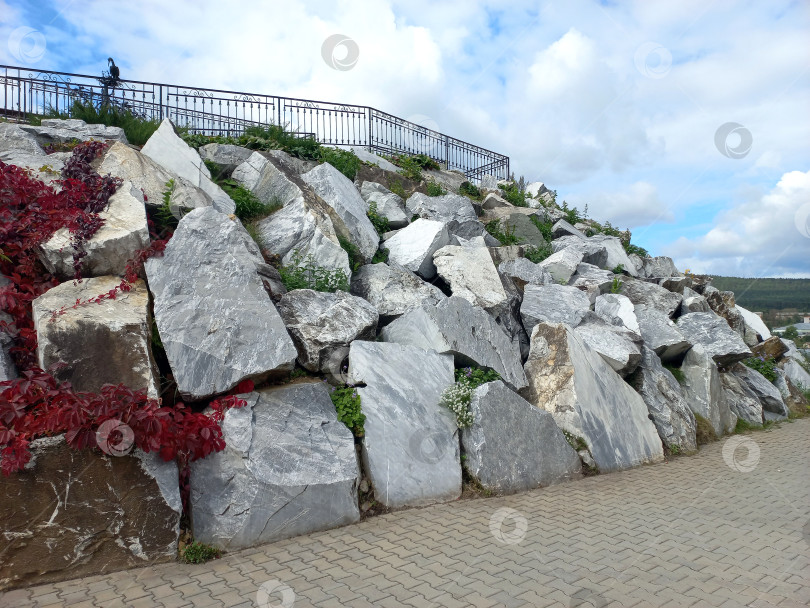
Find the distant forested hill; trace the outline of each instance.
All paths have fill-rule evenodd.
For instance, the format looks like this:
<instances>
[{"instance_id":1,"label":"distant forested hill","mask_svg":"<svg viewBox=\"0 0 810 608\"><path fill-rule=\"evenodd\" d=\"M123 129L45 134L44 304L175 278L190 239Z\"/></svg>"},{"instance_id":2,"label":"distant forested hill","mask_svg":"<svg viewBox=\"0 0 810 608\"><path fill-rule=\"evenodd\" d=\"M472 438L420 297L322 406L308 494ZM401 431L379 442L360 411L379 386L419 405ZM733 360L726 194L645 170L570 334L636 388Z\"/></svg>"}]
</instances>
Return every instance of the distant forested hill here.
<instances>
[{"instance_id":1,"label":"distant forested hill","mask_svg":"<svg viewBox=\"0 0 810 608\"><path fill-rule=\"evenodd\" d=\"M734 291L736 303L752 311L758 311L793 308L797 309L801 312L810 312L810 279L794 279L719 277L715 276L711 284L721 290Z\"/></svg>"}]
</instances>

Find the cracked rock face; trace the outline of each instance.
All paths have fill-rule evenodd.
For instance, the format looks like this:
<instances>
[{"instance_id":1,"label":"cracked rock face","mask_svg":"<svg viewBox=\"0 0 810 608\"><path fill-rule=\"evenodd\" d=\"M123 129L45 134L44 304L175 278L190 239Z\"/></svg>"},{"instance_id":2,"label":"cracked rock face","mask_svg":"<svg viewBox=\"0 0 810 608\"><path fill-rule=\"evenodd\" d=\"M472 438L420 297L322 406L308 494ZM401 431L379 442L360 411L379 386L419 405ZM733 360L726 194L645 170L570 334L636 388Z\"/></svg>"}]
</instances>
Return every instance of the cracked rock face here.
<instances>
[{"instance_id":1,"label":"cracked rock face","mask_svg":"<svg viewBox=\"0 0 810 608\"><path fill-rule=\"evenodd\" d=\"M700 415L710 423L718 437L731 432L735 428L737 417L731 410L728 403L717 366L712 357L701 344L696 344L687 353L681 368L684 378L683 389L685 400L694 413Z\"/></svg>"},{"instance_id":2,"label":"cracked rock face","mask_svg":"<svg viewBox=\"0 0 810 608\"><path fill-rule=\"evenodd\" d=\"M693 344L701 344L715 362L722 366L727 366L741 360L752 356L751 352L738 334L730 328L725 319L713 313L706 313L697 312L684 315L678 319L677 324L679 331L689 338Z\"/></svg>"},{"instance_id":3,"label":"cracked rock face","mask_svg":"<svg viewBox=\"0 0 810 608\"><path fill-rule=\"evenodd\" d=\"M675 313L679 309L683 299L682 295L668 291L668 290L658 285L639 280L626 280L622 283L621 294L627 296L634 305L656 309L665 313L668 317L672 318Z\"/></svg>"},{"instance_id":4,"label":"cracked rock face","mask_svg":"<svg viewBox=\"0 0 810 608\"><path fill-rule=\"evenodd\" d=\"M433 197L417 192L410 196L405 203L407 213L411 215L418 215L424 219L428 219L445 223L453 221L460 223L468 221L476 221L478 217L470 201L467 197L455 194L449 194Z\"/></svg>"},{"instance_id":5,"label":"cracked rock face","mask_svg":"<svg viewBox=\"0 0 810 608\"><path fill-rule=\"evenodd\" d=\"M510 493L551 485L579 477L581 466L580 458L564 437L550 413L534 406L512 391L501 380L480 385L473 393L470 406L473 417L472 427L462 429L461 437L466 456L465 466L470 473L483 487L497 492Z\"/></svg>"},{"instance_id":6,"label":"cracked rock face","mask_svg":"<svg viewBox=\"0 0 810 608\"><path fill-rule=\"evenodd\" d=\"M352 432L339 420L325 383L313 382L267 389L246 395L247 406L227 410L222 426L226 449L191 463L190 481L194 539L228 550L232 550L359 522L358 494L359 473Z\"/></svg>"},{"instance_id":7,"label":"cracked rock face","mask_svg":"<svg viewBox=\"0 0 810 608\"><path fill-rule=\"evenodd\" d=\"M455 381L452 356L397 344L356 341L351 344L349 359L349 381L366 385L358 388L365 417L363 447L363 458L372 483L376 500L389 507L419 506L457 499L461 493L461 474L458 431L453 414L439 403L442 392Z\"/></svg>"},{"instance_id":8,"label":"cracked rock face","mask_svg":"<svg viewBox=\"0 0 810 608\"><path fill-rule=\"evenodd\" d=\"M678 360L687 352L692 345L691 339L684 335L666 313L656 308L640 305L635 305L634 310L642 336L646 345L653 349L663 362L667 363Z\"/></svg>"},{"instance_id":9,"label":"cracked rock face","mask_svg":"<svg viewBox=\"0 0 810 608\"><path fill-rule=\"evenodd\" d=\"M21 129L33 135L40 145L44 146L55 143L68 142L75 140L83 141L96 140L112 140L128 144L124 130L120 127L108 126L101 124L87 124L84 120L76 119L43 119L40 125L20 125Z\"/></svg>"},{"instance_id":10,"label":"cracked rock face","mask_svg":"<svg viewBox=\"0 0 810 608\"><path fill-rule=\"evenodd\" d=\"M531 351L524 367L529 381L529 387L524 393L529 402L550 412L560 428L583 440L601 472L619 470L663 459L663 448L656 428L648 417L648 410L644 401L598 354L585 344L573 329L563 324L539 323L533 330L531 337Z\"/></svg>"},{"instance_id":11,"label":"cracked rock face","mask_svg":"<svg viewBox=\"0 0 810 608\"><path fill-rule=\"evenodd\" d=\"M721 373L721 380L726 399L732 412L739 418L750 424L759 426L763 424L763 414L762 405L756 395L748 388L747 384L743 382L732 373Z\"/></svg>"},{"instance_id":12,"label":"cracked rock face","mask_svg":"<svg viewBox=\"0 0 810 608\"><path fill-rule=\"evenodd\" d=\"M281 375L293 369L297 351L259 275L265 265L257 246L239 223L209 207L192 211L181 220L162 257L152 257L144 264L150 289L154 297L154 313L158 329L179 390L188 399L201 399L228 391L245 379L262 380L273 374Z\"/></svg>"},{"instance_id":13,"label":"cracked rock face","mask_svg":"<svg viewBox=\"0 0 810 608\"><path fill-rule=\"evenodd\" d=\"M766 420L782 420L787 418L789 411L777 387L757 371L746 366L741 363L737 363L730 368L730 372L754 394L761 404L763 415Z\"/></svg>"},{"instance_id":14,"label":"cracked rock face","mask_svg":"<svg viewBox=\"0 0 810 608\"><path fill-rule=\"evenodd\" d=\"M625 377L632 373L641 362L643 341L640 335L631 331L622 325L613 325L595 313L588 311L584 317L582 323L576 327L575 331L589 347L598 352L614 371Z\"/></svg>"},{"instance_id":15,"label":"cracked rock face","mask_svg":"<svg viewBox=\"0 0 810 608\"><path fill-rule=\"evenodd\" d=\"M402 267L390 266L383 263L362 266L353 276L351 284L351 293L364 299L374 306L379 314L381 323L390 321L420 306L424 303L434 305L448 298L438 287L424 281L412 272Z\"/></svg>"},{"instance_id":16,"label":"cracked rock face","mask_svg":"<svg viewBox=\"0 0 810 608\"><path fill-rule=\"evenodd\" d=\"M564 323L573 327L579 324L590 307L590 300L584 292L574 287L552 284L546 285L529 285L525 287L523 301L520 308L520 312L524 326L529 333L535 325L542 322L553 323Z\"/></svg>"},{"instance_id":17,"label":"cracked rock face","mask_svg":"<svg viewBox=\"0 0 810 608\"><path fill-rule=\"evenodd\" d=\"M82 577L175 560L182 509L178 483L178 471L175 462L163 462L155 453L145 454L137 450L123 457L105 456L95 450L75 450L67 446L62 436L34 440L31 444L32 460L24 470L8 477L0 476L0 516L4 546L0 572L0 589Z\"/></svg>"},{"instance_id":18,"label":"cracked rock face","mask_svg":"<svg viewBox=\"0 0 810 608\"><path fill-rule=\"evenodd\" d=\"M436 267L433 262L433 253L444 246L450 244L450 237L446 223L419 218L384 241L383 247L389 250L389 259L390 263L402 266L426 279L432 279L436 274Z\"/></svg>"},{"instance_id":19,"label":"cracked rock face","mask_svg":"<svg viewBox=\"0 0 810 608\"><path fill-rule=\"evenodd\" d=\"M681 387L670 371L664 368L659 358L652 349L644 345L642 361L637 372L633 377L632 384L647 406L660 437L666 446L671 449L676 447L682 452L688 453L696 450L696 421L694 415L685 401Z\"/></svg>"},{"instance_id":20,"label":"cracked rock face","mask_svg":"<svg viewBox=\"0 0 810 608\"><path fill-rule=\"evenodd\" d=\"M38 341L37 353L40 367L46 369L54 363L64 363L65 367L54 371L54 377L61 381L69 381L76 391L99 392L104 384L123 384L133 389L146 391L149 397L158 397L158 375L152 361L151 344L151 326L148 314L149 294L143 281L137 280L130 291L118 293L117 298L71 308L78 298L83 301L108 292L120 284L121 279L113 276L85 279L80 284L69 281L56 286L34 300L32 310ZM52 321L52 313L66 307L67 311Z\"/></svg>"},{"instance_id":21,"label":"cracked rock face","mask_svg":"<svg viewBox=\"0 0 810 608\"><path fill-rule=\"evenodd\" d=\"M425 304L402 316L384 328L380 335L380 340L415 346L427 350L453 354L458 365L475 365L495 370L510 387L517 391L528 384L522 368L519 347L486 311L455 295L435 305Z\"/></svg>"},{"instance_id":22,"label":"cracked rock face","mask_svg":"<svg viewBox=\"0 0 810 608\"><path fill-rule=\"evenodd\" d=\"M332 372L335 362L333 355L339 350L345 351L353 340L374 340L379 316L375 308L363 299L341 291L333 293L317 292L306 288L290 292L283 296L278 304L278 310L298 349L298 360L305 369L315 372L323 371Z\"/></svg>"}]
</instances>

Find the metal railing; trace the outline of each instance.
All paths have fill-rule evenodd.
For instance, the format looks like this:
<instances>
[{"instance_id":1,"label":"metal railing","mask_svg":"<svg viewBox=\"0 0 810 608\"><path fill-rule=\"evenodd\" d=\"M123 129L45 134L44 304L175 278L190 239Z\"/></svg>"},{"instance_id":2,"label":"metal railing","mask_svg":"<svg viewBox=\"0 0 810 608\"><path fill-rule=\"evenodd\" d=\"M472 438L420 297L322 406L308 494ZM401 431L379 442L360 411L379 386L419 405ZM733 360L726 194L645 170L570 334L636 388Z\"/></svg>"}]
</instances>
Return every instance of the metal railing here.
<instances>
[{"instance_id":1,"label":"metal railing","mask_svg":"<svg viewBox=\"0 0 810 608\"><path fill-rule=\"evenodd\" d=\"M0 65L0 113L7 118L26 121L31 115L41 115L51 110L69 114L75 101L80 100L99 106L103 103L126 109L143 118L161 120L168 117L178 126L187 127L191 132L209 135L239 135L248 126L275 124L282 125L301 136L313 137L323 144L338 146L360 146L372 151L388 154L426 154L448 169L462 171L470 180L479 181L485 174L504 179L509 178L509 157L435 131L370 107L265 95L128 80L117 81L113 87L105 86L98 77Z\"/></svg>"}]
</instances>

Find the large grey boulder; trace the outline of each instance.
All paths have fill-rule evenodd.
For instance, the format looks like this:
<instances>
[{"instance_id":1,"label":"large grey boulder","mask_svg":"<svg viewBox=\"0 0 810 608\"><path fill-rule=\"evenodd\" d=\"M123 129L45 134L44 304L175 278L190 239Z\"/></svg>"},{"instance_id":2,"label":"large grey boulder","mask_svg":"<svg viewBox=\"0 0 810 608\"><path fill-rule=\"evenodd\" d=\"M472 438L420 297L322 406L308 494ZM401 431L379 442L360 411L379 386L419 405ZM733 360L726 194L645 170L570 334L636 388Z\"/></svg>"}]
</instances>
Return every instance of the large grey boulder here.
<instances>
[{"instance_id":1,"label":"large grey boulder","mask_svg":"<svg viewBox=\"0 0 810 608\"><path fill-rule=\"evenodd\" d=\"M684 396L687 403L694 413L701 416L709 422L718 437L733 431L736 425L737 416L730 409L722 383L721 377L716 364L711 356L701 344L696 344L686 354L681 369L684 378L683 385Z\"/></svg>"},{"instance_id":2,"label":"large grey boulder","mask_svg":"<svg viewBox=\"0 0 810 608\"><path fill-rule=\"evenodd\" d=\"M512 493L550 485L577 478L581 470L581 463L578 454L569 444L550 413L534 406L512 391L501 380L481 385L473 391L470 406L473 422L469 428L462 429L461 440L466 456L464 465L471 476L485 488L500 493Z\"/></svg>"},{"instance_id":3,"label":"large grey boulder","mask_svg":"<svg viewBox=\"0 0 810 608\"><path fill-rule=\"evenodd\" d=\"M378 312L381 323L386 323L424 304L434 305L448 298L439 288L422 280L415 274L405 268L378 263L363 266L353 275L351 283L351 293L368 301Z\"/></svg>"},{"instance_id":4,"label":"large grey boulder","mask_svg":"<svg viewBox=\"0 0 810 608\"><path fill-rule=\"evenodd\" d=\"M624 378L635 371L642 359L643 340L639 334L631 331L622 325L614 325L593 312L587 311L581 323L576 327L575 332L590 348L599 353L612 369Z\"/></svg>"},{"instance_id":5,"label":"large grey boulder","mask_svg":"<svg viewBox=\"0 0 810 608\"><path fill-rule=\"evenodd\" d=\"M599 470L603 472L623 469L663 459L663 448L655 427L648 417L647 407L641 397L613 371L599 355L587 346L571 327L561 324L540 323L534 327L531 336L531 351L524 368L530 384L525 395L529 402L550 412L561 429L584 441Z\"/></svg>"},{"instance_id":6,"label":"large grey boulder","mask_svg":"<svg viewBox=\"0 0 810 608\"><path fill-rule=\"evenodd\" d=\"M679 273L671 258L664 256L652 257L641 258L642 265L639 271L639 277L646 278L661 278L678 276Z\"/></svg>"},{"instance_id":7,"label":"large grey boulder","mask_svg":"<svg viewBox=\"0 0 810 608\"><path fill-rule=\"evenodd\" d=\"M418 506L457 499L461 492L461 476L458 431L454 417L448 409L438 405L443 391L454 383L453 357L406 345L356 341L350 346L349 363L349 382L363 385L357 388L364 417L363 459L371 481L376 500L388 507Z\"/></svg>"},{"instance_id":8,"label":"large grey boulder","mask_svg":"<svg viewBox=\"0 0 810 608\"><path fill-rule=\"evenodd\" d=\"M293 172L285 168L281 162L273 159L267 154L251 151L251 154L235 167L232 173L232 179L251 192L262 202L266 204L278 204L285 206L306 197L301 184Z\"/></svg>"},{"instance_id":9,"label":"large grey boulder","mask_svg":"<svg viewBox=\"0 0 810 608\"><path fill-rule=\"evenodd\" d=\"M705 297L688 287L684 287L683 294L682 292L683 298L679 311L679 315L684 315L693 312L711 312L711 309Z\"/></svg>"},{"instance_id":10,"label":"large grey boulder","mask_svg":"<svg viewBox=\"0 0 810 608\"><path fill-rule=\"evenodd\" d=\"M453 237L461 244L467 241L473 242L483 240L485 246L492 248L498 247L502 244L496 239L486 230L486 226L481 222L476 220L468 220L460 223L453 220L447 224L449 234Z\"/></svg>"},{"instance_id":11,"label":"large grey boulder","mask_svg":"<svg viewBox=\"0 0 810 608\"><path fill-rule=\"evenodd\" d=\"M178 218L184 213L194 208L212 206L213 202L210 196L200 189L194 186L190 182L161 166L150 158L129 146L117 141L105 153L98 170L99 174L104 175L108 174L130 183L143 194L145 204L154 208L164 205L164 193L170 192L169 206ZM170 185L171 180L175 181L173 190Z\"/></svg>"},{"instance_id":12,"label":"large grey boulder","mask_svg":"<svg viewBox=\"0 0 810 608\"><path fill-rule=\"evenodd\" d=\"M587 238L585 234L566 221L567 220L559 219L552 227L552 236L556 239L567 236L575 236L582 240L586 240Z\"/></svg>"},{"instance_id":13,"label":"large grey boulder","mask_svg":"<svg viewBox=\"0 0 810 608\"><path fill-rule=\"evenodd\" d=\"M81 259L81 276L90 277L109 275L123 276L128 261L134 257L137 251L147 246L150 241L143 197L143 193L130 182L124 182L110 198L107 207L98 214L104 223L83 245L86 256ZM68 228L62 228L54 233L52 237L41 246L39 258L51 273L63 280L74 277L72 238Z\"/></svg>"},{"instance_id":14,"label":"large grey boulder","mask_svg":"<svg viewBox=\"0 0 810 608\"><path fill-rule=\"evenodd\" d=\"M736 306L734 293L730 291L721 291L710 285L704 288L703 294L712 310L727 321L729 326L745 340L746 328L744 318ZM753 343L755 335L752 333L748 341Z\"/></svg>"},{"instance_id":15,"label":"large grey boulder","mask_svg":"<svg viewBox=\"0 0 810 608\"><path fill-rule=\"evenodd\" d=\"M689 453L697 450L696 437L696 421L694 415L685 401L681 387L670 371L664 368L659 358L651 348L644 346L642 350L642 359L637 372L630 382L645 402L662 442L672 451L675 447L681 452Z\"/></svg>"},{"instance_id":16,"label":"large grey boulder","mask_svg":"<svg viewBox=\"0 0 810 608\"><path fill-rule=\"evenodd\" d=\"M360 146L351 146L350 149L358 158L364 162L376 165L384 170L396 173L399 171L399 167L382 157Z\"/></svg>"},{"instance_id":17,"label":"large grey boulder","mask_svg":"<svg viewBox=\"0 0 810 608\"><path fill-rule=\"evenodd\" d=\"M377 213L387 219L391 229L399 229L408 225L409 221L409 217L405 212L403 199L386 188L380 183L364 181L361 187L360 194L369 206L373 203L376 207Z\"/></svg>"},{"instance_id":18,"label":"large grey boulder","mask_svg":"<svg viewBox=\"0 0 810 608\"><path fill-rule=\"evenodd\" d=\"M777 367L775 370L776 376L774 385L779 391L790 411L799 414L805 414L809 405L810 407L810 402L804 392L789 378L781 368Z\"/></svg>"},{"instance_id":19,"label":"large grey boulder","mask_svg":"<svg viewBox=\"0 0 810 608\"><path fill-rule=\"evenodd\" d=\"M190 486L194 539L223 549L232 550L359 522L358 489L360 475L351 431L339 421L325 383L315 382L268 389L241 396L247 400L247 406L227 410L222 425L226 449L191 463Z\"/></svg>"},{"instance_id":20,"label":"large grey boulder","mask_svg":"<svg viewBox=\"0 0 810 608\"><path fill-rule=\"evenodd\" d=\"M40 125L20 125L21 129L33 135L41 146L57 143L70 142L76 140L80 141L99 140L112 140L127 144L128 142L124 131L121 127L109 126L101 124L88 124L82 119L43 119Z\"/></svg>"},{"instance_id":21,"label":"large grey boulder","mask_svg":"<svg viewBox=\"0 0 810 608\"><path fill-rule=\"evenodd\" d=\"M637 334L641 334L641 330L635 312L635 308L632 302L625 295L609 293L601 295L596 298L594 304L594 311L599 315L609 320L614 319L618 319L624 327Z\"/></svg>"},{"instance_id":22,"label":"large grey boulder","mask_svg":"<svg viewBox=\"0 0 810 608\"><path fill-rule=\"evenodd\" d=\"M298 350L298 361L304 368L313 372L331 371L334 366L336 351L347 351L349 345L354 339L373 340L376 336L376 331L379 316L376 309L362 298L340 291L333 293L318 292L308 289L299 289L286 293L276 306Z\"/></svg>"},{"instance_id":23,"label":"large grey boulder","mask_svg":"<svg viewBox=\"0 0 810 608\"><path fill-rule=\"evenodd\" d=\"M529 216L521 212L515 212L502 220L502 229L509 230L517 240L518 243L528 247L541 248L547 244L541 232L531 220Z\"/></svg>"},{"instance_id":24,"label":"large grey boulder","mask_svg":"<svg viewBox=\"0 0 810 608\"><path fill-rule=\"evenodd\" d=\"M438 250L432 255L438 274L449 285L453 295L464 298L473 304L479 306L497 318L508 314L513 300L512 295L505 286L486 247L465 247L448 245Z\"/></svg>"},{"instance_id":25,"label":"large grey boulder","mask_svg":"<svg viewBox=\"0 0 810 608\"><path fill-rule=\"evenodd\" d=\"M131 290L119 292L115 299L105 299L100 302L72 307L78 300L85 301L115 289L122 281L116 276L85 279L80 283L69 281L52 288L33 301L32 314L37 335L37 352L39 367L46 369L55 364L65 364L52 373L60 381L69 381L76 391L99 392L104 384L123 384L132 389L145 391L150 397L158 398L158 376L152 360L151 345L151 325L148 313L149 295L145 284L140 279L134 283ZM53 313L64 309L64 313L52 319Z\"/></svg>"},{"instance_id":26,"label":"large grey boulder","mask_svg":"<svg viewBox=\"0 0 810 608\"><path fill-rule=\"evenodd\" d=\"M577 270L583 259L582 253L571 247L568 247L552 254L537 265L549 272L554 280L559 283L568 284L572 276Z\"/></svg>"},{"instance_id":27,"label":"large grey boulder","mask_svg":"<svg viewBox=\"0 0 810 608\"><path fill-rule=\"evenodd\" d=\"M488 313L463 298L455 296L445 300L434 306L428 303L403 315L381 330L380 337L383 341L411 345L427 350L431 349L441 353L452 353L458 365L475 365L495 370L512 389L518 390L528 385L521 364L519 347Z\"/></svg>"},{"instance_id":28,"label":"large grey boulder","mask_svg":"<svg viewBox=\"0 0 810 608\"><path fill-rule=\"evenodd\" d=\"M637 272L636 267L629 258L619 238L602 234L598 234L588 238L589 243L595 243L605 248L607 258L603 268L612 270L618 267L622 267L626 273L632 276L636 276Z\"/></svg>"},{"instance_id":29,"label":"large grey boulder","mask_svg":"<svg viewBox=\"0 0 810 608\"><path fill-rule=\"evenodd\" d=\"M759 426L763 425L763 412L762 405L757 395L753 393L746 383L741 381L738 377L731 373L720 373L721 380L726 399L731 410L738 418L743 420L749 424Z\"/></svg>"},{"instance_id":30,"label":"large grey boulder","mask_svg":"<svg viewBox=\"0 0 810 608\"><path fill-rule=\"evenodd\" d=\"M211 180L211 175L197 151L186 144L176 133L171 122L168 118L163 120L159 127L152 135L143 147L141 152L163 168L187 181L193 186L203 191L211 198L213 207L222 213L231 214L235 212L235 203L220 187Z\"/></svg>"},{"instance_id":31,"label":"large grey boulder","mask_svg":"<svg viewBox=\"0 0 810 608\"><path fill-rule=\"evenodd\" d=\"M737 363L730 368L730 372L749 388L760 402L762 406L763 414L766 420L779 420L787 418L789 411L778 388L764 377L761 373L741 363Z\"/></svg>"},{"instance_id":32,"label":"large grey boulder","mask_svg":"<svg viewBox=\"0 0 810 608\"><path fill-rule=\"evenodd\" d=\"M583 262L578 265L575 272L571 277L568 284L581 290L588 294L590 302L595 303L599 296L607 293L611 290L615 276L612 271L602 269L597 266Z\"/></svg>"},{"instance_id":33,"label":"large grey boulder","mask_svg":"<svg viewBox=\"0 0 810 608\"><path fill-rule=\"evenodd\" d=\"M656 308L639 305L635 305L634 309L641 333L646 345L653 349L661 359L665 363L678 361L689 349L692 345L691 338L684 335L672 320L668 317L666 313Z\"/></svg>"},{"instance_id":34,"label":"large grey boulder","mask_svg":"<svg viewBox=\"0 0 810 608\"><path fill-rule=\"evenodd\" d=\"M38 143L35 135L23 129L23 125L5 122L0 124L0 161L10 164L17 164L9 161L14 157L22 155L40 157L45 157L46 153Z\"/></svg>"},{"instance_id":35,"label":"large grey boulder","mask_svg":"<svg viewBox=\"0 0 810 608\"><path fill-rule=\"evenodd\" d=\"M694 344L701 344L717 364L727 366L735 362L752 356L752 353L737 333L730 329L727 322L722 318L712 313L695 312L684 315L677 320L678 329Z\"/></svg>"},{"instance_id":36,"label":"large grey boulder","mask_svg":"<svg viewBox=\"0 0 810 608\"><path fill-rule=\"evenodd\" d=\"M745 325L745 334L744 338L748 346L753 346L758 343L762 342L772 337L770 331L760 316L738 305L734 305L742 317Z\"/></svg>"},{"instance_id":37,"label":"large grey boulder","mask_svg":"<svg viewBox=\"0 0 810 608\"><path fill-rule=\"evenodd\" d=\"M529 333L536 324L543 322L550 323L564 323L573 327L579 324L586 313L590 308L590 302L588 296L577 288L554 284L547 285L529 285L525 287L523 300L520 308L520 312L524 327Z\"/></svg>"},{"instance_id":38,"label":"large grey boulder","mask_svg":"<svg viewBox=\"0 0 810 608\"><path fill-rule=\"evenodd\" d=\"M384 241L383 247L389 251L389 262L402 266L426 279L432 279L436 274L436 268L433 262L433 253L444 246L450 244L450 236L445 223L419 218Z\"/></svg>"},{"instance_id":39,"label":"large grey boulder","mask_svg":"<svg viewBox=\"0 0 810 608\"><path fill-rule=\"evenodd\" d=\"M6 152L0 152L0 160L9 165L14 165L27 170L31 177L50 186L57 192L61 190L61 172L64 167L64 163L71 154L66 152L52 154L45 156L44 152L40 155L36 155L18 152L12 149Z\"/></svg>"},{"instance_id":40,"label":"large grey boulder","mask_svg":"<svg viewBox=\"0 0 810 608\"><path fill-rule=\"evenodd\" d=\"M498 270L501 275L510 279L517 289L522 293L526 285L543 285L553 283L554 279L548 271L540 266L523 257L519 257L499 263Z\"/></svg>"},{"instance_id":41,"label":"large grey boulder","mask_svg":"<svg viewBox=\"0 0 810 608\"><path fill-rule=\"evenodd\" d=\"M357 246L365 261L370 261L376 252L379 244L379 237L375 228L367 216L368 206L349 179L329 163L323 163L300 177L324 202L332 208L346 227L348 231L351 242Z\"/></svg>"},{"instance_id":42,"label":"large grey boulder","mask_svg":"<svg viewBox=\"0 0 810 608\"><path fill-rule=\"evenodd\" d=\"M456 194L448 194L433 197L417 192L409 197L405 203L407 212L412 215L418 215L423 218L447 223L453 221L460 223L478 220L477 215L470 201L467 197Z\"/></svg>"},{"instance_id":43,"label":"large grey boulder","mask_svg":"<svg viewBox=\"0 0 810 608\"><path fill-rule=\"evenodd\" d=\"M567 249L578 252L581 256L583 262L600 268L606 268L608 256L605 246L599 243L594 242L589 239L573 235L567 235L554 240L551 245L554 254Z\"/></svg>"},{"instance_id":44,"label":"large grey boulder","mask_svg":"<svg viewBox=\"0 0 810 608\"><path fill-rule=\"evenodd\" d=\"M249 157L255 153L253 150L232 144L211 143L200 147L198 151L203 161L207 161L216 165L223 175L230 176L239 165L246 161Z\"/></svg>"},{"instance_id":45,"label":"large grey boulder","mask_svg":"<svg viewBox=\"0 0 810 608\"><path fill-rule=\"evenodd\" d=\"M620 294L627 296L633 304L657 309L663 312L670 318L679 310L683 297L679 294L671 292L656 284L647 282L640 280L623 280Z\"/></svg>"},{"instance_id":46,"label":"large grey boulder","mask_svg":"<svg viewBox=\"0 0 810 608\"><path fill-rule=\"evenodd\" d=\"M245 379L262 380L273 374L284 374L293 368L297 352L277 311L263 285L260 275L265 265L258 248L239 222L211 208L193 210L181 220L162 257L151 257L145 265L149 286L154 298L154 313L159 332L180 393L187 399L201 399L228 391Z\"/></svg>"}]
</instances>

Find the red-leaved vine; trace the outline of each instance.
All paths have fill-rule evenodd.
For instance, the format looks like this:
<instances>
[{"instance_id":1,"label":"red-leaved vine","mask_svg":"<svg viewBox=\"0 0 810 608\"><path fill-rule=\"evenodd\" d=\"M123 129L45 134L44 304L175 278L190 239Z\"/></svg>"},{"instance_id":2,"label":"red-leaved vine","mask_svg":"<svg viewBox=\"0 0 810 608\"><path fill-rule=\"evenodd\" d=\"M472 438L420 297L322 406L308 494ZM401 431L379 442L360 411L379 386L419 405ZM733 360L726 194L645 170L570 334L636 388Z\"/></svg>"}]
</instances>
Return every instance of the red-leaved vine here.
<instances>
[{"instance_id":1,"label":"red-leaved vine","mask_svg":"<svg viewBox=\"0 0 810 608\"><path fill-rule=\"evenodd\" d=\"M211 402L212 414L196 412L180 403L164 408L160 400L149 398L144 391L135 391L124 386L104 385L99 393L77 392L37 366L37 344L32 315L32 300L59 283L42 267L36 252L58 230L65 227L71 232L75 277L80 281L84 244L104 224L100 215L120 184L121 179L98 175L90 163L104 152L104 142L86 142L76 146L63 169L59 191L32 177L28 170L0 162L0 272L10 280L0 288L0 312L11 316L11 321L0 319L0 329L15 338L11 352L21 377L0 383L0 467L6 476L23 468L30 458L29 444L33 439L65 433L67 444L76 449L96 447L98 427L108 420L117 420L133 429L134 445L147 452L157 452L165 460L177 460L182 472L190 462L225 447L219 423L228 407L241 407L245 402L231 395ZM155 240L128 261L121 284L112 290L83 302L77 301L71 308L116 297L119 291L129 291L149 256L162 255L167 240ZM65 308L54 315L64 314Z\"/></svg>"}]
</instances>

